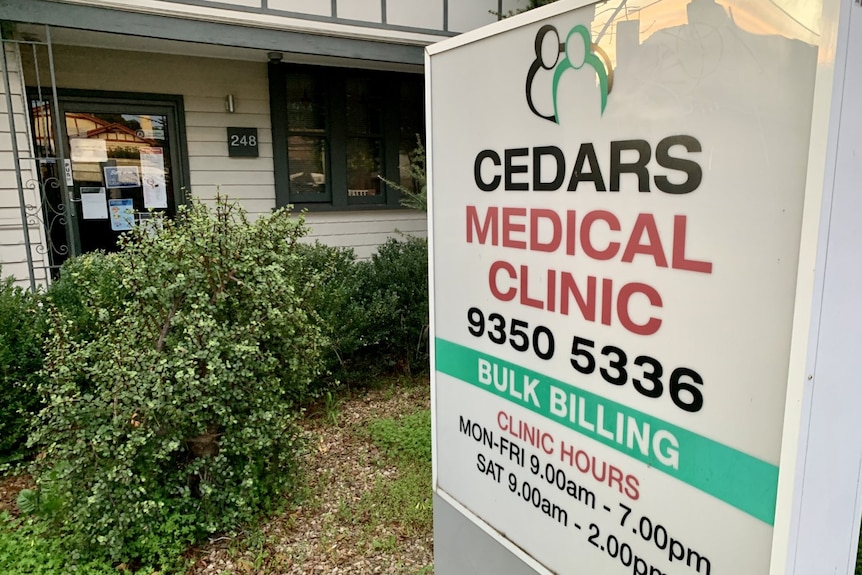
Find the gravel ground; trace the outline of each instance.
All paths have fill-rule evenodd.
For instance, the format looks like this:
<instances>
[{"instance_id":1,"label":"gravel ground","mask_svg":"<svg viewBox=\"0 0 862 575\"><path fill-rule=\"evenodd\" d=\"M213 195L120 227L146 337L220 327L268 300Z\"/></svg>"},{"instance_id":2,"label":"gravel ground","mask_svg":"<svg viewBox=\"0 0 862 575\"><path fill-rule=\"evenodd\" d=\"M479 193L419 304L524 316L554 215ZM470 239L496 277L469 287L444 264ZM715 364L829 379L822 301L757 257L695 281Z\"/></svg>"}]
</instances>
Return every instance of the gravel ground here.
<instances>
[{"instance_id":1,"label":"gravel ground","mask_svg":"<svg viewBox=\"0 0 862 575\"><path fill-rule=\"evenodd\" d=\"M379 479L396 476L397 468L379 465L380 452L362 432L371 420L382 417L391 417L429 408L428 385L371 391L343 401L339 407L338 426L334 425L322 415L305 419L301 425L308 448L303 456L309 493L305 501L265 523L260 533L242 535L235 539L224 538L199 551L199 558L188 575L286 575L299 574L356 575L379 574L433 575L433 540L431 532L417 534L414 529L407 530L396 524L382 524L371 534L342 523L343 512L369 492ZM368 541L388 542L375 549Z\"/></svg>"},{"instance_id":2,"label":"gravel ground","mask_svg":"<svg viewBox=\"0 0 862 575\"><path fill-rule=\"evenodd\" d=\"M342 517L380 481L397 477L398 469L392 466L381 465L382 455L364 432L369 422L375 419L413 413L430 405L427 381L423 384L374 390L343 399L338 406L338 425L333 425L323 408L299 422L307 447L301 457L305 470L304 498L300 504L286 505L284 511L263 523L260 529L230 537L221 537L193 551L194 563L186 575L290 575L295 574L360 575L380 574L433 575L433 535L431 530L419 533L396 523L379 523L374 531L344 524ZM0 510L17 515L16 496L21 489L33 486L29 476L13 476L0 479Z\"/></svg>"},{"instance_id":3,"label":"gravel ground","mask_svg":"<svg viewBox=\"0 0 862 575\"><path fill-rule=\"evenodd\" d=\"M33 481L28 475L16 476L4 477L0 483L0 513L5 511L16 517L20 515L16 502L17 497L19 492L26 488L34 488Z\"/></svg>"}]
</instances>

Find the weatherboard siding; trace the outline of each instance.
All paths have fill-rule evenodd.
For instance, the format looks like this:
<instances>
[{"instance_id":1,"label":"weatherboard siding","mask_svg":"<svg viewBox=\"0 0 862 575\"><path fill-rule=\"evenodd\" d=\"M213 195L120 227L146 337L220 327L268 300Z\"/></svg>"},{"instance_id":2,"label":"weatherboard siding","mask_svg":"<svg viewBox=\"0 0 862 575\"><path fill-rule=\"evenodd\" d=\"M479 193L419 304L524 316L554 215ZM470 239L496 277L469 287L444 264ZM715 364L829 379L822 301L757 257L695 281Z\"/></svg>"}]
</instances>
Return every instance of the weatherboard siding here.
<instances>
[{"instance_id":1,"label":"weatherboard siding","mask_svg":"<svg viewBox=\"0 0 862 575\"><path fill-rule=\"evenodd\" d=\"M60 45L54 47L57 84L62 88L120 92L181 95L184 103L191 194L211 203L218 194L238 200L253 218L268 214L275 208L275 191L272 138L270 122L267 68L265 63ZM427 227L424 213L407 210L369 210L358 212L309 213L306 218L310 228L309 241L318 240L327 244L354 248L359 258L370 257L382 241L403 234L425 235ZM259 140L259 158L228 157L226 127L257 127ZM234 94L237 112L229 113L223 108L226 94ZM0 185L6 180L0 171Z\"/></svg>"},{"instance_id":2,"label":"weatherboard siding","mask_svg":"<svg viewBox=\"0 0 862 575\"><path fill-rule=\"evenodd\" d=\"M0 277L15 276L21 285L27 285L29 276L24 228L21 213L21 205L13 151L13 136L10 124L5 83L0 81ZM35 182L36 174L34 163L26 159L30 150L29 123L18 59L18 48L13 45L5 46L13 114L23 183L25 205L38 205L37 195L29 186ZM36 271L36 282L43 283L46 276L45 268L47 264L42 227L34 224L29 231L30 251L35 266L41 268Z\"/></svg>"}]
</instances>

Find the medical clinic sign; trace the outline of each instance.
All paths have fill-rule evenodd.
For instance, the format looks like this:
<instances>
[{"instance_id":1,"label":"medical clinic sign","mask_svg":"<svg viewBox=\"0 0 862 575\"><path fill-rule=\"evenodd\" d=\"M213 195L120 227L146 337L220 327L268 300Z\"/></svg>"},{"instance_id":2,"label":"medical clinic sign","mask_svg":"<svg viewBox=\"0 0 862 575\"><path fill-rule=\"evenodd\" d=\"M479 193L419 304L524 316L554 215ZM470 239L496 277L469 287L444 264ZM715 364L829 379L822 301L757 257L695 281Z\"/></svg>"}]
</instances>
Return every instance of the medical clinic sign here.
<instances>
[{"instance_id":1,"label":"medical clinic sign","mask_svg":"<svg viewBox=\"0 0 862 575\"><path fill-rule=\"evenodd\" d=\"M686 6L654 7L649 31L621 1L574 9L563 3L428 48L432 220L436 492L511 548L560 574L768 573L773 531L817 48L779 35L756 35L742 29L713 0L695 0Z\"/></svg>"}]
</instances>

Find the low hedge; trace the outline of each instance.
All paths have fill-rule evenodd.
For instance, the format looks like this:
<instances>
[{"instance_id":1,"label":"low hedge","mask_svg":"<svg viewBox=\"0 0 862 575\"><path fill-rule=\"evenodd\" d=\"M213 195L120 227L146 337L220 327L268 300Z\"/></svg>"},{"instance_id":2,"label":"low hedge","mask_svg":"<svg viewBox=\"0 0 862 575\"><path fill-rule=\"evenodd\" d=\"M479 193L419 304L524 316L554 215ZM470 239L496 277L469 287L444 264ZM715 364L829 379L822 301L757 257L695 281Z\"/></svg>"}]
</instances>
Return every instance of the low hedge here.
<instances>
[{"instance_id":1,"label":"low hedge","mask_svg":"<svg viewBox=\"0 0 862 575\"><path fill-rule=\"evenodd\" d=\"M42 380L40 372L42 365L42 347L46 332L46 326L39 298L33 294L15 285L12 276L0 281L0 370L0 464L19 461L29 454L26 444L29 421L39 407L37 388Z\"/></svg>"}]
</instances>

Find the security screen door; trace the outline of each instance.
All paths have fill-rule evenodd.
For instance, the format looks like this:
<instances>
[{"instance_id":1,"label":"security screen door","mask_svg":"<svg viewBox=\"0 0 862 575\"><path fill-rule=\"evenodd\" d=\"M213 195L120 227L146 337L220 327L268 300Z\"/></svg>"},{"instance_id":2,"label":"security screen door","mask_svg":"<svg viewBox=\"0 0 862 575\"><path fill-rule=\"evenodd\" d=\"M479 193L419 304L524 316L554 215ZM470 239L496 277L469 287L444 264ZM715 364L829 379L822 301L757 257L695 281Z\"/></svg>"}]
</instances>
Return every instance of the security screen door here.
<instances>
[{"instance_id":1,"label":"security screen door","mask_svg":"<svg viewBox=\"0 0 862 575\"><path fill-rule=\"evenodd\" d=\"M182 180L176 103L172 102L79 96L60 98L58 116L64 123L63 146L67 169L59 169L59 162L53 153L55 134L49 127L54 116L46 102L32 106L37 153L43 152L47 160L40 162L43 180L65 178L74 207L73 216L61 219L47 230L55 245L74 243L65 250L54 250L52 264L57 267L68 255L96 250L115 251L121 234L151 217L153 212L165 212L170 216L175 215L177 205L182 202ZM54 193L53 204L62 205L58 186L44 186L48 194ZM67 234L66 226L71 226L73 233Z\"/></svg>"}]
</instances>

